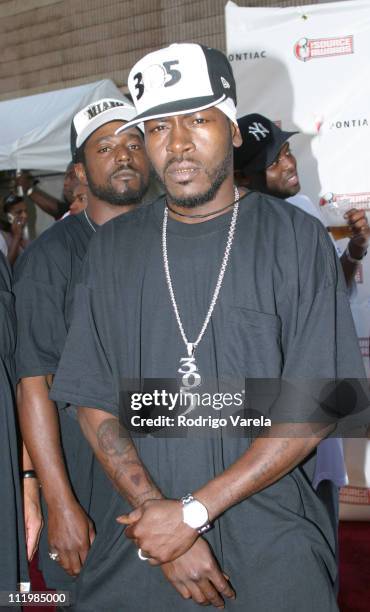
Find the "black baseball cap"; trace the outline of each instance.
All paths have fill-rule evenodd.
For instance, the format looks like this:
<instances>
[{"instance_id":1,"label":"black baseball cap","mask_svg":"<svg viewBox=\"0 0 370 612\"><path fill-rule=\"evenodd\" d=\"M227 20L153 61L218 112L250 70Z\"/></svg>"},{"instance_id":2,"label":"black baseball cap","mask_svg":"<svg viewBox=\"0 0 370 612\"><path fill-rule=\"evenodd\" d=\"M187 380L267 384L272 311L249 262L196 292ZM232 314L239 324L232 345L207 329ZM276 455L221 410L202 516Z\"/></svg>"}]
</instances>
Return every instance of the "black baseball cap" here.
<instances>
[{"instance_id":1,"label":"black baseball cap","mask_svg":"<svg viewBox=\"0 0 370 612\"><path fill-rule=\"evenodd\" d=\"M290 137L298 133L297 131L290 132L281 130L275 123L263 115L257 113L253 113L244 116L237 120L243 140L242 146L234 149L234 169L242 171L250 174L264 170L270 166L277 157L282 146Z\"/></svg>"},{"instance_id":2,"label":"black baseball cap","mask_svg":"<svg viewBox=\"0 0 370 612\"><path fill-rule=\"evenodd\" d=\"M137 114L135 118L117 130L117 133L139 123L151 119L194 112L215 106L227 115L230 119L236 123L236 86L231 66L227 58L221 51L194 43L181 43L174 44L154 52L150 53L137 62L130 72L128 80L129 89L136 108Z\"/></svg>"}]
</instances>

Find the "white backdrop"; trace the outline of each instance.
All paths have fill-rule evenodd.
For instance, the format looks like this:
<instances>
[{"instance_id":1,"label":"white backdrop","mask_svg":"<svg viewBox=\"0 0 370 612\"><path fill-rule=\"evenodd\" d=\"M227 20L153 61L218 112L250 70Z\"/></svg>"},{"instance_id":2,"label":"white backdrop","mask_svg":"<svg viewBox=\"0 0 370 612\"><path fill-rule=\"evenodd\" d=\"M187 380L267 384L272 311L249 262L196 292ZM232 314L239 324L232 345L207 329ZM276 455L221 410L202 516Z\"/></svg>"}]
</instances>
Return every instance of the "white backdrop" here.
<instances>
[{"instance_id":1,"label":"white backdrop","mask_svg":"<svg viewBox=\"0 0 370 612\"><path fill-rule=\"evenodd\" d=\"M237 85L239 117L252 112L258 112L277 122L285 130L299 129L300 134L291 139L292 148L297 158L302 190L319 207L329 192L335 203L345 199L354 207L370 208L370 0L352 0L345 2L285 8L242 8L230 0L225 7L227 48ZM370 341L370 252L357 276L357 286L352 302L352 308L366 369L370 375L369 351ZM346 460L351 485L361 487L370 486L370 446L366 441L346 441Z\"/></svg>"},{"instance_id":2,"label":"white backdrop","mask_svg":"<svg viewBox=\"0 0 370 612\"><path fill-rule=\"evenodd\" d=\"M102 98L115 98L127 101L120 91L110 79L103 80L71 88L62 89L0 102L0 170L23 169L46 170L63 172L71 159L70 146L70 132L72 118L79 110L89 103Z\"/></svg>"}]
</instances>

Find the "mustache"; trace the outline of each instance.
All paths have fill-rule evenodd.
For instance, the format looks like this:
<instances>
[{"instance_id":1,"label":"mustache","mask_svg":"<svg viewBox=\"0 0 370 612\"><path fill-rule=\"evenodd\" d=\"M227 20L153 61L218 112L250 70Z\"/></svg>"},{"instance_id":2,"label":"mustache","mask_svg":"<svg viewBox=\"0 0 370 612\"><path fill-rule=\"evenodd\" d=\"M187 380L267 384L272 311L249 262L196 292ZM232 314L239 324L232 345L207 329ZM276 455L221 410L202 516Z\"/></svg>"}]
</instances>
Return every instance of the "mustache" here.
<instances>
[{"instance_id":1,"label":"mustache","mask_svg":"<svg viewBox=\"0 0 370 612\"><path fill-rule=\"evenodd\" d=\"M130 170L134 172L136 172L136 169L130 164L121 164L111 175L111 177L113 177L117 174L118 174L122 171L126 170Z\"/></svg>"},{"instance_id":2,"label":"mustache","mask_svg":"<svg viewBox=\"0 0 370 612\"><path fill-rule=\"evenodd\" d=\"M185 162L194 164L195 167L200 168L203 166L200 162L193 159L182 156L178 156L180 157L173 157L167 161L167 162L164 168L164 172L166 172L171 165L175 163L178 163Z\"/></svg>"}]
</instances>

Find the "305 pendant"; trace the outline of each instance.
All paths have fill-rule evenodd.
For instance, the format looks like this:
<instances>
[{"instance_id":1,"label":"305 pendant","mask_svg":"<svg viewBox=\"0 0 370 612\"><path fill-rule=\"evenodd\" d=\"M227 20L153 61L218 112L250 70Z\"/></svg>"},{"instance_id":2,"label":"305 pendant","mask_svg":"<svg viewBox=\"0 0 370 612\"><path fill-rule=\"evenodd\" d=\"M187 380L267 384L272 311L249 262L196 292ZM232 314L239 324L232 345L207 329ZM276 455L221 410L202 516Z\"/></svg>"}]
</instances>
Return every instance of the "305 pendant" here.
<instances>
[{"instance_id":1,"label":"305 pendant","mask_svg":"<svg viewBox=\"0 0 370 612\"><path fill-rule=\"evenodd\" d=\"M187 414L195 409L198 405L197 397L192 394L193 390L201 385L201 377L198 370L195 358L193 354L194 349L192 343L187 344L188 357L180 358L180 367L178 371L182 376L182 385L180 388L180 393L186 395L186 401L187 409L183 414Z\"/></svg>"}]
</instances>

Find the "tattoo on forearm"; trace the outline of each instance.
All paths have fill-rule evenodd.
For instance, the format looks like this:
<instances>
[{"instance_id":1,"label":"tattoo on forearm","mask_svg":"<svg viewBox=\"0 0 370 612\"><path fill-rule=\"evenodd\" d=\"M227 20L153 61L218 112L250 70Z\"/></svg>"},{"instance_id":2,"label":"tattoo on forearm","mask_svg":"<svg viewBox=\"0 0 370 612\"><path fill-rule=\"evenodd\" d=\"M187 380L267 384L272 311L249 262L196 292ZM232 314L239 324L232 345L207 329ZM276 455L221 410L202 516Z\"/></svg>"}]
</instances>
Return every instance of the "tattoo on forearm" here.
<instances>
[{"instance_id":1,"label":"tattoo on forearm","mask_svg":"<svg viewBox=\"0 0 370 612\"><path fill-rule=\"evenodd\" d=\"M258 467L255 471L252 478L255 485L257 485L256 490L260 489L261 482L269 473L271 474L268 480L274 482L276 478L273 468L278 466L282 456L286 454L289 450L290 443L287 439L282 439L280 445L274 449L273 454L267 457ZM285 473L285 469L283 469L283 473ZM268 483L264 483L263 487L264 486Z\"/></svg>"},{"instance_id":2,"label":"tattoo on forearm","mask_svg":"<svg viewBox=\"0 0 370 612\"><path fill-rule=\"evenodd\" d=\"M107 419L102 422L97 431L97 437L100 449L107 455L117 456L121 456L129 452L132 447L132 443L126 432L115 418Z\"/></svg>"},{"instance_id":3,"label":"tattoo on forearm","mask_svg":"<svg viewBox=\"0 0 370 612\"><path fill-rule=\"evenodd\" d=\"M159 491L152 482L150 476L138 457L136 449L129 435L115 418L110 418L103 421L97 429L96 436L99 448L103 454L102 462L115 487L129 502L132 506L136 507L140 505L148 499L160 498L161 496Z\"/></svg>"},{"instance_id":4,"label":"tattoo on forearm","mask_svg":"<svg viewBox=\"0 0 370 612\"><path fill-rule=\"evenodd\" d=\"M139 486L139 485L141 481L142 475L138 473L139 474L134 474L131 476L130 477L131 482L137 486Z\"/></svg>"}]
</instances>

